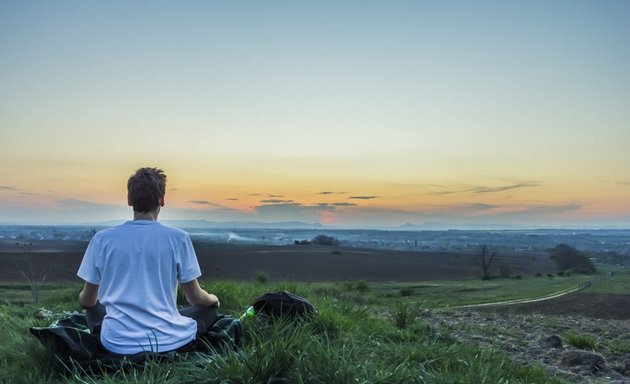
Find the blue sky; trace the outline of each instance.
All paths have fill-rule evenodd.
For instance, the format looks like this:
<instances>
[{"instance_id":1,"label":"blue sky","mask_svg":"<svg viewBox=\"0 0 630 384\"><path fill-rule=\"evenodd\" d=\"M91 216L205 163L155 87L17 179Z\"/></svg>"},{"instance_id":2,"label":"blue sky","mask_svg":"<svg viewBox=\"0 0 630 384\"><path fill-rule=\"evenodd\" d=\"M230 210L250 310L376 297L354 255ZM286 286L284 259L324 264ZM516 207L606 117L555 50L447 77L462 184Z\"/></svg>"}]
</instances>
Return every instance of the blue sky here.
<instances>
[{"instance_id":1,"label":"blue sky","mask_svg":"<svg viewBox=\"0 0 630 384\"><path fill-rule=\"evenodd\" d=\"M630 226L630 154L630 66L630 3L623 1L508 1L214 2L164 2L0 1L0 221L75 221L116 219L129 215L125 202L125 180L134 169L147 165L163 167L170 177L165 218L201 218L209 220L298 220L348 226L397 225L405 222L488 223L540 226Z\"/></svg>"}]
</instances>

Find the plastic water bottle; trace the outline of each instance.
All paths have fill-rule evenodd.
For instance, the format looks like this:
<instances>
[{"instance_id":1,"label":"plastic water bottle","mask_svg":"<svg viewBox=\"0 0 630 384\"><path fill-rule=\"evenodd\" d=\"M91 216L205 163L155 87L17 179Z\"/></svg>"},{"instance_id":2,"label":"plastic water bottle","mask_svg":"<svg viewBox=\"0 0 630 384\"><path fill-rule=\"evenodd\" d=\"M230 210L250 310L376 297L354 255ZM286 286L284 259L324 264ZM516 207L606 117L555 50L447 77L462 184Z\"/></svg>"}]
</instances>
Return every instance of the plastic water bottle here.
<instances>
[{"instance_id":1,"label":"plastic water bottle","mask_svg":"<svg viewBox=\"0 0 630 384\"><path fill-rule=\"evenodd\" d=\"M253 306L250 306L246 311L240 318L240 320L242 320L246 317L252 318L255 314L255 310Z\"/></svg>"}]
</instances>

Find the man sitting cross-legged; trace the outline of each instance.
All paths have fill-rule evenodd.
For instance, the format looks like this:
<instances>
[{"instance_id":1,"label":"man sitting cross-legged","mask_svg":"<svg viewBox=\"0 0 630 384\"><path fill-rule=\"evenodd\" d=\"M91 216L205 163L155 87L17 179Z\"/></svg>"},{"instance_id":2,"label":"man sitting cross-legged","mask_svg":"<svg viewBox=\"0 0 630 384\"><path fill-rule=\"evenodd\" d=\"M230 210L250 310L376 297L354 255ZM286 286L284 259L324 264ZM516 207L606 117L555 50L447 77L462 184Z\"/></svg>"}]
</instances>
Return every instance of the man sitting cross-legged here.
<instances>
[{"instance_id":1,"label":"man sitting cross-legged","mask_svg":"<svg viewBox=\"0 0 630 384\"><path fill-rule=\"evenodd\" d=\"M162 170L155 168L140 168L127 180L128 204L133 207L134 219L120 225L100 231L94 235L87 248L77 275L86 282L79 296L79 302L86 310L88 325L92 332L100 332L100 339L104 347L114 354L129 355L145 351L159 352L192 350L197 337L205 333L216 319L219 302L218 298L202 289L197 280L201 273L190 237L184 231L161 224L156 220L164 202L166 176ZM176 304L176 295L178 282L191 306L178 311Z\"/></svg>"}]
</instances>

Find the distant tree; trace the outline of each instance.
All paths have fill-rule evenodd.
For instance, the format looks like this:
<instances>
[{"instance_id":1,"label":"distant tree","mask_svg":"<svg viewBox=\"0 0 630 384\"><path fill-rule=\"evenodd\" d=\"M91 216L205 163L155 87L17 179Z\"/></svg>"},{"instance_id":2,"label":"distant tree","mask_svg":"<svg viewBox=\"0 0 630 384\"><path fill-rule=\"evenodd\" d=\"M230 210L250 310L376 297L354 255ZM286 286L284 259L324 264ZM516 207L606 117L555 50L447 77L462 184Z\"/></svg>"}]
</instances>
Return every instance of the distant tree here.
<instances>
[{"instance_id":1,"label":"distant tree","mask_svg":"<svg viewBox=\"0 0 630 384\"><path fill-rule=\"evenodd\" d=\"M52 263L50 263L43 269L34 262L31 252L32 248L32 242L24 243L16 242L16 246L22 252L21 264L18 268L20 272L27 282L31 290L32 299L34 303L37 303L40 299L42 287L46 279L48 274L52 267Z\"/></svg>"},{"instance_id":2,"label":"distant tree","mask_svg":"<svg viewBox=\"0 0 630 384\"><path fill-rule=\"evenodd\" d=\"M473 256L473 263L481 268L483 273L483 277L487 278L491 276L490 272L490 268L496 256L497 252L490 249L487 245L483 244L478 246L474 255Z\"/></svg>"},{"instance_id":3,"label":"distant tree","mask_svg":"<svg viewBox=\"0 0 630 384\"><path fill-rule=\"evenodd\" d=\"M559 244L549 250L551 259L555 261L557 269L557 271L563 271L572 270L578 273L592 273L596 271L595 266L589 258L587 254L581 252L575 248L566 244Z\"/></svg>"}]
</instances>

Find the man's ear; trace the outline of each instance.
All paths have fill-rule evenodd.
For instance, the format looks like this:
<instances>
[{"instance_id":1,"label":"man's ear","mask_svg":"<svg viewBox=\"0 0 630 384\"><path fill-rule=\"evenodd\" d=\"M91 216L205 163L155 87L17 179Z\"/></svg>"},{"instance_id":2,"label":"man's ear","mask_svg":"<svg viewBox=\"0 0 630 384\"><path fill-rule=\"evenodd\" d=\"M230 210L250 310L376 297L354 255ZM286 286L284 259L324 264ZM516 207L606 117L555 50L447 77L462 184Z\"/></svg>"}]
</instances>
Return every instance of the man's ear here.
<instances>
[{"instance_id":1,"label":"man's ear","mask_svg":"<svg viewBox=\"0 0 630 384\"><path fill-rule=\"evenodd\" d=\"M160 207L164 207L164 196L160 197L159 201Z\"/></svg>"},{"instance_id":2,"label":"man's ear","mask_svg":"<svg viewBox=\"0 0 630 384\"><path fill-rule=\"evenodd\" d=\"M133 205L132 202L131 197L128 193L127 200L128 198L128 206L132 206Z\"/></svg>"}]
</instances>

